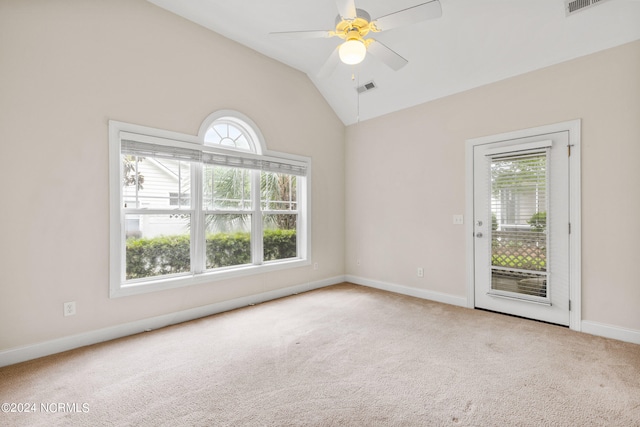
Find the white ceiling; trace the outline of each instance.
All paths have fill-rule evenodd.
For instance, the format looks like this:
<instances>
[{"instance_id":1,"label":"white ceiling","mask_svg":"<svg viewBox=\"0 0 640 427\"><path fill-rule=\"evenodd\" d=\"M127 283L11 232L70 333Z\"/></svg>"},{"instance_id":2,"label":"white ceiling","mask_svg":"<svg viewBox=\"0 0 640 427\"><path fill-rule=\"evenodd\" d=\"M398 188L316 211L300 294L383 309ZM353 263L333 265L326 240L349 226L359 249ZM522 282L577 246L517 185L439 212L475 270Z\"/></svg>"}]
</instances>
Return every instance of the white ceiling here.
<instances>
[{"instance_id":1,"label":"white ceiling","mask_svg":"<svg viewBox=\"0 0 640 427\"><path fill-rule=\"evenodd\" d=\"M404 68L394 71L369 54L359 66L350 66L340 63L333 73L321 78L316 76L326 60L340 42L340 38L318 39L276 40L267 36L271 32L307 30L333 30L337 13L336 0L148 0L155 4L299 70L307 74L343 122L348 125L554 64L640 39L640 0L610 0L566 17L564 0L440 0L443 13L440 18L375 34L375 38L410 61ZM367 11L373 19L422 3L428 0L356 0L356 6ZM378 88L358 96L355 86L373 80Z\"/></svg>"}]
</instances>

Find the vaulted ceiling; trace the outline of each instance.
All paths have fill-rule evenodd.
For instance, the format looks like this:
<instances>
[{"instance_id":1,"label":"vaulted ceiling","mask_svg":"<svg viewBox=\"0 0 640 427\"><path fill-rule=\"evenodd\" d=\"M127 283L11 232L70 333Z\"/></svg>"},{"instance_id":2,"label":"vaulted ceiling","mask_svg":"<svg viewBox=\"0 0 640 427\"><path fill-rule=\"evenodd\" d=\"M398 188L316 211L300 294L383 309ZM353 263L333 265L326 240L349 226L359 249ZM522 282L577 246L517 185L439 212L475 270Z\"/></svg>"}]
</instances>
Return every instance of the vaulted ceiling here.
<instances>
[{"instance_id":1,"label":"vaulted ceiling","mask_svg":"<svg viewBox=\"0 0 640 427\"><path fill-rule=\"evenodd\" d=\"M148 0L155 4L307 74L343 122L348 125L396 111L459 92L640 39L640 0L602 0L595 5L567 16L564 0L440 0L443 16L374 34L374 38L408 60L407 64L396 72L370 53L360 65L350 66L341 63L327 75L318 76L327 59L342 41L338 38L276 39L268 35L274 31L334 30L338 8L335 0ZM357 8L366 10L373 19L423 3L429 0L355 0ZM355 88L372 80L377 88L359 94Z\"/></svg>"}]
</instances>

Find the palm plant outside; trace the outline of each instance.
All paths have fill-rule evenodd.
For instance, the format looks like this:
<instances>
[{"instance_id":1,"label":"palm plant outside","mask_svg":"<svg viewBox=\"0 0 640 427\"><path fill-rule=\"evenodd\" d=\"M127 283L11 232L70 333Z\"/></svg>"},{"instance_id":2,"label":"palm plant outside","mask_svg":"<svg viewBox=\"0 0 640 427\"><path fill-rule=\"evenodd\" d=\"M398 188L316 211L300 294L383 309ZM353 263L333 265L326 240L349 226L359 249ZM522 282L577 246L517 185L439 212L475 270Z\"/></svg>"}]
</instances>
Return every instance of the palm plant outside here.
<instances>
[{"instance_id":1,"label":"palm plant outside","mask_svg":"<svg viewBox=\"0 0 640 427\"><path fill-rule=\"evenodd\" d=\"M144 176L137 170L137 162L144 160L144 157L138 157L130 155L122 155L123 169L123 187L129 186L136 185L138 190L143 189L144 180Z\"/></svg>"},{"instance_id":2,"label":"palm plant outside","mask_svg":"<svg viewBox=\"0 0 640 427\"><path fill-rule=\"evenodd\" d=\"M249 262L250 248L251 213L246 212L253 209L251 195L252 172L244 169L215 166L205 166L204 205L209 212L205 217L205 224L207 232L207 267L212 268ZM263 261L296 257L297 253L296 242L296 176L266 172L260 172L260 198L263 226ZM221 213L211 212L213 208Z\"/></svg>"},{"instance_id":3,"label":"palm plant outside","mask_svg":"<svg viewBox=\"0 0 640 427\"><path fill-rule=\"evenodd\" d=\"M215 166L216 167L205 167L204 174L204 202L206 210L214 209L224 211L224 214L215 214L207 215L205 221L207 230L219 232L228 232L232 230L249 230L252 215L241 211L251 210L251 171L244 169ZM289 211L296 210L296 177L289 175L270 172L262 172L260 179L261 208L265 211ZM264 228L287 230L296 230L296 215L284 213L264 215Z\"/></svg>"}]
</instances>

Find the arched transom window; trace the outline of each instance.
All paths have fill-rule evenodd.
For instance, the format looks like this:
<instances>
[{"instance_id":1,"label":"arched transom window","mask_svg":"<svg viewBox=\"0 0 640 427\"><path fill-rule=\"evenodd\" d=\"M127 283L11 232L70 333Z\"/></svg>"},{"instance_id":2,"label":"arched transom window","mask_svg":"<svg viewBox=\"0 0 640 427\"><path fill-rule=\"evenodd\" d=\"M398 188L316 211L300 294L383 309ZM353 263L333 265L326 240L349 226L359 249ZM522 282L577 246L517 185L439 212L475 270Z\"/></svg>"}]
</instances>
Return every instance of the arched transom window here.
<instances>
[{"instance_id":1,"label":"arched transom window","mask_svg":"<svg viewBox=\"0 0 640 427\"><path fill-rule=\"evenodd\" d=\"M220 112L214 113L205 119L199 132L200 137L206 146L217 147L244 152L259 154L263 154L264 148L264 143L263 138L256 126L250 119L237 112L224 110Z\"/></svg>"},{"instance_id":2,"label":"arched transom window","mask_svg":"<svg viewBox=\"0 0 640 427\"><path fill-rule=\"evenodd\" d=\"M219 146L242 151L256 152L256 148L251 137L247 131L238 123L228 119L223 118L215 121L206 132L204 138L205 145Z\"/></svg>"}]
</instances>

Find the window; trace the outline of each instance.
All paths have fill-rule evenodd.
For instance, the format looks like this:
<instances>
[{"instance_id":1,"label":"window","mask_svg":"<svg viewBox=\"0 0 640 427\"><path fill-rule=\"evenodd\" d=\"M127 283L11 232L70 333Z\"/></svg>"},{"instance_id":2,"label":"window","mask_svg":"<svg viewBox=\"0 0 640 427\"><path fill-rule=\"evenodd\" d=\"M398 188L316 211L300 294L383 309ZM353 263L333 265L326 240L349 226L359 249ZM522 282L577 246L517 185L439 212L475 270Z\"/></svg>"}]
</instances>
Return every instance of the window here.
<instances>
[{"instance_id":1,"label":"window","mask_svg":"<svg viewBox=\"0 0 640 427\"><path fill-rule=\"evenodd\" d=\"M310 162L308 158L266 151L259 132L249 119L236 112L213 113L203 124L197 137L117 122L110 122L111 226L111 296L120 296L263 272L274 269L296 267L309 264L308 198Z\"/></svg>"}]
</instances>

